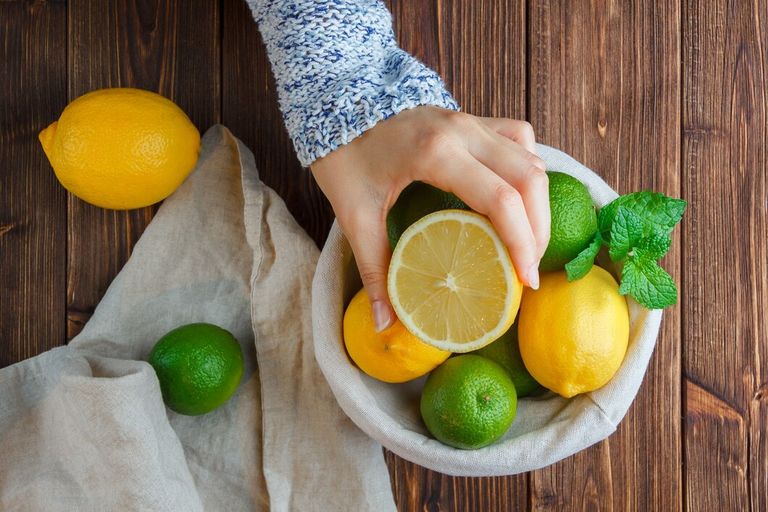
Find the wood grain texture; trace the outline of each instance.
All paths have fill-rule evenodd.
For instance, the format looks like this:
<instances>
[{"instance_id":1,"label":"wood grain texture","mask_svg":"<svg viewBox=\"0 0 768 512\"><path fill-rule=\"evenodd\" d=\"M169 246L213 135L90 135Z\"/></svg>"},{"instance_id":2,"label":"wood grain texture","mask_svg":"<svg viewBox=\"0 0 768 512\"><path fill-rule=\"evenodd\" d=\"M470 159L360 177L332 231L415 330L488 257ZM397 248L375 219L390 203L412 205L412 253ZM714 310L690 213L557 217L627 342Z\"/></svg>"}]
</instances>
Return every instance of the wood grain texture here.
<instances>
[{"instance_id":1,"label":"wood grain texture","mask_svg":"<svg viewBox=\"0 0 768 512\"><path fill-rule=\"evenodd\" d=\"M475 2L455 1L434 3L430 2L389 2L395 30L401 46L441 74L448 88L465 111L481 116L503 116L521 119L525 117L525 5L522 0L484 1ZM462 478L446 476L414 465L388 452L386 456L391 472L395 497L400 510L505 511L526 509L528 500L528 480L526 475L495 478Z\"/></svg>"},{"instance_id":2,"label":"wood grain texture","mask_svg":"<svg viewBox=\"0 0 768 512\"><path fill-rule=\"evenodd\" d=\"M66 37L66 5L62 2L34 3L20 1L0 2L0 161L0 368L63 344L65 327L66 193L59 185L37 138L38 133L54 120L66 102L66 52L61 43Z\"/></svg>"},{"instance_id":3,"label":"wood grain texture","mask_svg":"<svg viewBox=\"0 0 768 512\"><path fill-rule=\"evenodd\" d=\"M444 511L448 512L487 511L518 511L527 510L527 480L525 475L514 477L489 477L485 478L455 477L432 471L406 461L391 452L384 450L385 457L390 473L394 497L399 511Z\"/></svg>"},{"instance_id":4,"label":"wood grain texture","mask_svg":"<svg viewBox=\"0 0 768 512\"><path fill-rule=\"evenodd\" d=\"M68 2L69 16L69 100L92 90L105 87L136 87L157 92L175 101L189 116L202 132L220 118L220 29L218 3L210 0L121 0L106 2L95 0L72 0ZM114 277L128 258L133 247L156 210L152 207L128 211L112 211L94 207L70 195L68 220L67 335L69 339L78 333Z\"/></svg>"},{"instance_id":5,"label":"wood grain texture","mask_svg":"<svg viewBox=\"0 0 768 512\"><path fill-rule=\"evenodd\" d=\"M439 70L448 88L465 111L474 115L526 119L527 84L526 63L526 5L524 0L487 0L470 2L455 0L440 4L438 31L438 62L427 62Z\"/></svg>"},{"instance_id":6,"label":"wood grain texture","mask_svg":"<svg viewBox=\"0 0 768 512\"><path fill-rule=\"evenodd\" d=\"M594 170L622 194L647 188L679 197L680 112L679 40L680 10L675 1L641 2L560 2L545 0L529 1L530 118L539 140L566 151ZM680 510L681 504L680 356L680 308L668 308L654 355L636 400L613 437L566 460L532 474L531 510ZM680 284L680 233L674 234L673 250L662 263Z\"/></svg>"},{"instance_id":7,"label":"wood grain texture","mask_svg":"<svg viewBox=\"0 0 768 512\"><path fill-rule=\"evenodd\" d=\"M334 218L330 205L316 184L309 170L302 168L297 159L283 122L278 106L277 93L269 62L256 25L245 2L241 0L223 0L223 75L222 118L225 125L253 151L261 180L279 194L297 221L321 248Z\"/></svg>"},{"instance_id":8,"label":"wood grain texture","mask_svg":"<svg viewBox=\"0 0 768 512\"><path fill-rule=\"evenodd\" d=\"M685 262L683 372L686 380L684 449L687 505L689 510L766 510L768 491L768 460L766 456L768 365L768 332L766 328L768 301L766 237L768 233L766 196L768 97L765 86L768 81L768 1L741 2L684 0L683 9L684 18L682 67L684 76L683 113L684 140L682 170L684 193L692 205L684 224L684 239L687 251Z\"/></svg>"},{"instance_id":9,"label":"wood grain texture","mask_svg":"<svg viewBox=\"0 0 768 512\"><path fill-rule=\"evenodd\" d=\"M530 511L601 511L614 509L613 480L611 469L611 452L610 443L602 442L589 449L547 468L531 473Z\"/></svg>"},{"instance_id":10,"label":"wood grain texture","mask_svg":"<svg viewBox=\"0 0 768 512\"><path fill-rule=\"evenodd\" d=\"M768 386L764 385L752 397L750 403L749 418L750 418L748 466L749 470L749 492L752 511L764 511L768 509ZM766 342L759 349L761 361L766 361ZM765 336L765 327L763 327L763 335Z\"/></svg>"}]
</instances>

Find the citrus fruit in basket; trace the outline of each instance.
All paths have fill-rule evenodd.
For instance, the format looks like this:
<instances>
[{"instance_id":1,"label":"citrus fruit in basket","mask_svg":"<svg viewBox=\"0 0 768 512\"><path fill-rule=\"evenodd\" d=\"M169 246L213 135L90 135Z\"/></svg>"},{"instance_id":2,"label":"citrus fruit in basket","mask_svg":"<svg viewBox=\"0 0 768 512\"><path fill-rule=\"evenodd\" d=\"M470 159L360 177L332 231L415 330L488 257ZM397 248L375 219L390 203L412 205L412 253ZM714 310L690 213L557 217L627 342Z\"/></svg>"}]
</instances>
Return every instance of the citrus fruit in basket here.
<instances>
[{"instance_id":1,"label":"citrus fruit in basket","mask_svg":"<svg viewBox=\"0 0 768 512\"><path fill-rule=\"evenodd\" d=\"M66 107L59 118L39 134L39 139L59 181L69 191L85 201L100 207L114 209L131 209L151 205L165 198L175 191L196 165L200 144L199 132L182 110L169 99L148 91L126 88L114 88L93 91L74 100Z\"/></svg>"},{"instance_id":2,"label":"citrus fruit in basket","mask_svg":"<svg viewBox=\"0 0 768 512\"><path fill-rule=\"evenodd\" d=\"M416 181L407 186L400 194L397 200L389 212L387 218L387 230L391 248L395 247L402 233L411 225L421 218L431 213L442 210L451 209L469 210L468 206L455 195L422 182Z\"/></svg>"},{"instance_id":3,"label":"citrus fruit in basket","mask_svg":"<svg viewBox=\"0 0 768 512\"><path fill-rule=\"evenodd\" d=\"M562 270L565 264L575 257L590 244L597 230L597 217L595 207L589 192L585 185L578 180L564 173L548 171L551 220L551 234L549 243L540 263L539 269L543 272Z\"/></svg>"},{"instance_id":4,"label":"citrus fruit in basket","mask_svg":"<svg viewBox=\"0 0 768 512\"><path fill-rule=\"evenodd\" d=\"M343 321L343 338L349 356L361 370L373 378L390 383L401 383L420 377L431 371L449 357L451 353L426 344L406 330L402 323L396 320L390 327L377 334L368 296L364 289L356 294L346 309Z\"/></svg>"},{"instance_id":5,"label":"citrus fruit in basket","mask_svg":"<svg viewBox=\"0 0 768 512\"><path fill-rule=\"evenodd\" d=\"M545 387L567 398L602 387L612 378L621 365L627 349L629 332L629 318L626 300L619 293L619 286L611 275L603 269L595 265L584 278L569 283L565 271L542 274L539 290L526 289L523 295L518 328L520 351L526 367L534 378Z\"/></svg>"},{"instance_id":6,"label":"citrus fruit in basket","mask_svg":"<svg viewBox=\"0 0 768 512\"><path fill-rule=\"evenodd\" d=\"M234 393L240 382L244 369L243 357L239 343L228 331L215 325L204 323L195 323L179 327L169 332L158 341L150 354L148 361L154 368L160 384L162 395L167 406L178 413L188 415L198 415L208 413L226 402Z\"/></svg>"},{"instance_id":7,"label":"citrus fruit in basket","mask_svg":"<svg viewBox=\"0 0 768 512\"><path fill-rule=\"evenodd\" d=\"M545 390L530 374L523 363L518 344L517 328L517 324L513 324L511 328L497 340L474 352L473 353L487 358L499 364L507 371L515 386L518 398L539 394Z\"/></svg>"},{"instance_id":8,"label":"citrus fruit in basket","mask_svg":"<svg viewBox=\"0 0 768 512\"><path fill-rule=\"evenodd\" d=\"M457 210L444 210L427 215L409 227L403 234L393 252L388 275L388 291L391 303L399 319L409 331L423 341L438 348L452 352L468 352L484 346L498 338L510 328L518 310L523 286L514 269L508 251L486 217L472 212Z\"/></svg>"},{"instance_id":9,"label":"citrus fruit in basket","mask_svg":"<svg viewBox=\"0 0 768 512\"><path fill-rule=\"evenodd\" d=\"M505 370L498 364L486 358L471 354L451 358L431 373L423 389L420 405L421 415L430 433L437 439L447 445L463 449L477 449L493 443L507 431L515 417L517 405L517 397L514 385Z\"/></svg>"}]
</instances>

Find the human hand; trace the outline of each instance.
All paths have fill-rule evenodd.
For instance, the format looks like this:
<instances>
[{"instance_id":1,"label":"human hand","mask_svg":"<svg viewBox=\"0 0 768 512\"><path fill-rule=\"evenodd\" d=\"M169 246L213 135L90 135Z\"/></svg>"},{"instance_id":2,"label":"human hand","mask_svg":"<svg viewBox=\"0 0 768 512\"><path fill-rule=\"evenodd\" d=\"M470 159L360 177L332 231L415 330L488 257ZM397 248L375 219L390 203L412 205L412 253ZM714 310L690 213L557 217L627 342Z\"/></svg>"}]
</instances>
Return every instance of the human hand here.
<instances>
[{"instance_id":1,"label":"human hand","mask_svg":"<svg viewBox=\"0 0 768 512\"><path fill-rule=\"evenodd\" d=\"M402 190L413 181L421 181L455 194L474 210L489 217L500 237L507 247L518 275L525 284L535 289L539 283L538 264L546 249L550 234L549 191L544 162L536 155L534 132L527 122L501 118L484 118L429 106L423 106L401 112L312 164L312 171L318 184L331 203L341 228L350 242L364 286L371 300L376 327L379 332L392 324L395 317L387 296L387 274L391 253L387 236L386 216Z\"/></svg>"}]
</instances>

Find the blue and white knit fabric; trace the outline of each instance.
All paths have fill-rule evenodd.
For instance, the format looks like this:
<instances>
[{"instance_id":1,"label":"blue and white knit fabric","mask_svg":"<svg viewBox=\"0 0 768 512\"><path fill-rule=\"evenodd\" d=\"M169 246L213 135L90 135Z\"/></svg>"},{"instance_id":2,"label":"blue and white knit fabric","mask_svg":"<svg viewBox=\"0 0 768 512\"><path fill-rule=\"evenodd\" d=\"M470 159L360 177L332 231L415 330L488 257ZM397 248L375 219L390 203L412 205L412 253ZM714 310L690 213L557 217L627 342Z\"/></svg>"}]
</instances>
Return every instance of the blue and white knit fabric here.
<instances>
[{"instance_id":1,"label":"blue and white knit fabric","mask_svg":"<svg viewBox=\"0 0 768 512\"><path fill-rule=\"evenodd\" d=\"M436 73L398 47L393 33L390 13L379 0L247 0L262 33L277 82L280 107L301 164L306 166L352 140L379 122L407 109L422 105L432 105L457 110L457 105Z\"/></svg>"}]
</instances>

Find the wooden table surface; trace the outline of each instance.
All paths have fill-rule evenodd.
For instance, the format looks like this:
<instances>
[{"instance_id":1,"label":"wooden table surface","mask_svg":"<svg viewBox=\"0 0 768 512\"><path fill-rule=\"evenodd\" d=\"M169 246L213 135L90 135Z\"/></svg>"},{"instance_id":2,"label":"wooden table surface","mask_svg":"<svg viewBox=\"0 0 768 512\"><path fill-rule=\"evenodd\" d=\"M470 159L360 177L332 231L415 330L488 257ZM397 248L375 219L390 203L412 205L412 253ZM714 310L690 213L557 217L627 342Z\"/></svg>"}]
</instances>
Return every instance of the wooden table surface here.
<instances>
[{"instance_id":1,"label":"wooden table surface","mask_svg":"<svg viewBox=\"0 0 768 512\"><path fill-rule=\"evenodd\" d=\"M766 153L768 145L768 0L557 1L553 0L390 1L400 45L439 71L467 113L529 119L540 141L565 150L600 174L621 193L649 188L689 200L689 208L664 264L681 288L680 304L666 311L661 335L639 394L617 432L607 440L550 467L517 476L498 478L453 478L420 468L387 453L395 496L401 510L471 510L768 511L768 299ZM1 0L0 11L0 368L60 345L78 333L152 217L154 208L125 212L101 210L68 195L57 182L37 140L37 133L56 118L69 100L98 87L134 86L156 91L177 101L202 131L216 122L225 124L253 150L262 178L284 198L299 222L321 246L332 219L330 209L308 173L299 166L281 124L273 82L257 28L242 0Z\"/></svg>"}]
</instances>

